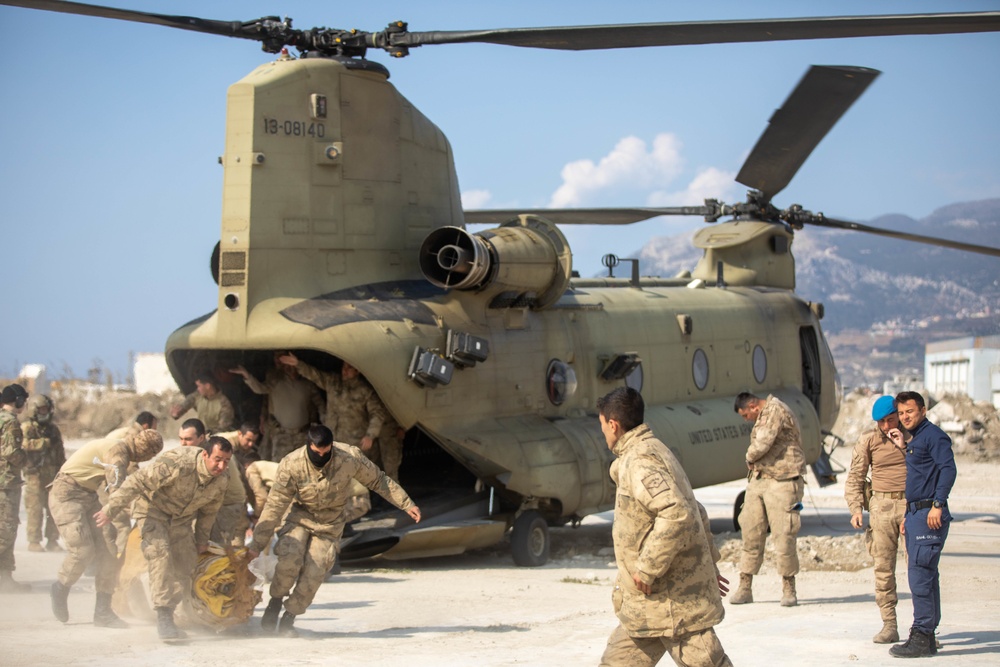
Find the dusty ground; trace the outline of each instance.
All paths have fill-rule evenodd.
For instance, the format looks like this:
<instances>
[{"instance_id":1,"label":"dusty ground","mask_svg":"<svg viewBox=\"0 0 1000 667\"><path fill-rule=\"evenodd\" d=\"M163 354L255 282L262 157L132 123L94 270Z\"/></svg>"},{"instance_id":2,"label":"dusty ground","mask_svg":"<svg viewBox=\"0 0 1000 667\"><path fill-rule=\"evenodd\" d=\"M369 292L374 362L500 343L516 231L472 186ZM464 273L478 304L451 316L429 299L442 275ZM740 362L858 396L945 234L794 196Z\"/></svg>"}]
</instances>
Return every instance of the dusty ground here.
<instances>
[{"instance_id":1,"label":"dusty ground","mask_svg":"<svg viewBox=\"0 0 1000 667\"><path fill-rule=\"evenodd\" d=\"M0 665L254 665L304 665L334 663L341 665L488 666L512 665L567 666L597 664L615 621L609 602L614 572L609 513L589 517L580 528L552 529L553 558L546 567L532 569L515 567L504 545L453 557L351 567L321 589L312 607L297 623L303 637L295 640L261 636L258 625L261 608L248 624L224 634L196 633L185 645L167 646L158 641L154 625L138 620L128 631L92 627L93 579L85 576L74 588L70 600L71 622L62 626L50 615L48 592L62 555L27 553L22 532L16 550L18 579L33 585L31 594L0 597ZM800 546L799 608L779 607L780 581L767 564L755 587L756 604L727 608L727 617L716 630L736 665L889 665L897 662L869 638L881 627L874 602L871 566L856 534L850 530L840 485L823 489L808 485ZM996 481L997 465L962 460L952 503L956 516L942 561L943 619L939 637L944 646L935 663L961 665L996 665L1000 660L1000 497ZM697 491L713 518L713 529L725 555L722 571L735 581L736 536L731 531L732 502L743 486L736 482ZM902 561L900 616L905 626L912 614ZM835 458L847 461L843 449Z\"/></svg>"}]
</instances>

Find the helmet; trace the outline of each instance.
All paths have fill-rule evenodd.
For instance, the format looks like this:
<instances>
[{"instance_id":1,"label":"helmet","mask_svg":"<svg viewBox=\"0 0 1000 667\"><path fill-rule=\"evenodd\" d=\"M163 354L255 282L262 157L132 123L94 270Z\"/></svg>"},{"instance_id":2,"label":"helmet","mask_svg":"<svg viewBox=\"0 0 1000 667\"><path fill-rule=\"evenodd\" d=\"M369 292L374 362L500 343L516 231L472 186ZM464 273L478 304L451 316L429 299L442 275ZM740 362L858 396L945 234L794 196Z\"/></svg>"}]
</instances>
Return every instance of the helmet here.
<instances>
[{"instance_id":1,"label":"helmet","mask_svg":"<svg viewBox=\"0 0 1000 667\"><path fill-rule=\"evenodd\" d=\"M156 431L152 429L147 429L136 433L132 433L125 437L124 441L132 453L136 462L148 461L157 455L163 449L163 440L161 435Z\"/></svg>"},{"instance_id":2,"label":"helmet","mask_svg":"<svg viewBox=\"0 0 1000 667\"><path fill-rule=\"evenodd\" d=\"M891 414L897 413L897 410L894 397L886 395L880 397L874 402L872 410L872 418L876 421L882 420Z\"/></svg>"},{"instance_id":3,"label":"helmet","mask_svg":"<svg viewBox=\"0 0 1000 667\"><path fill-rule=\"evenodd\" d=\"M30 397L27 402L27 415L29 419L34 419L38 421L49 421L52 417L54 404L49 396L37 394Z\"/></svg>"}]
</instances>

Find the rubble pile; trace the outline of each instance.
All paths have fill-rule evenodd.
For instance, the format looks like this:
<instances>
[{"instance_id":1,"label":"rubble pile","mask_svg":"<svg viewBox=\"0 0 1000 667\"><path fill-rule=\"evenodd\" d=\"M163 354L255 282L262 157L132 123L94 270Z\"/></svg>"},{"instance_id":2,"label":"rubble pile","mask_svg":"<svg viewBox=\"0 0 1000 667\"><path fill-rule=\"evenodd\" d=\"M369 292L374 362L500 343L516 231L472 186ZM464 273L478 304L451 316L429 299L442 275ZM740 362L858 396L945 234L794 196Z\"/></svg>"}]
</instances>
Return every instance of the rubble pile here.
<instances>
[{"instance_id":1,"label":"rubble pile","mask_svg":"<svg viewBox=\"0 0 1000 667\"><path fill-rule=\"evenodd\" d=\"M176 433L176 427L169 418L169 408L182 400L180 393L138 395L131 392L121 391L87 383L61 383L52 385L51 396L55 404L55 420L61 431L64 439L81 439L98 438L119 427L130 423L140 411L149 411L160 419L159 430L163 433Z\"/></svg>"},{"instance_id":2,"label":"rubble pile","mask_svg":"<svg viewBox=\"0 0 1000 667\"><path fill-rule=\"evenodd\" d=\"M873 566L873 560L868 552L863 531L854 531L841 535L801 535L796 539L801 571L856 571ZM721 562L729 563L738 569L741 553L742 542L739 533L728 532L715 535L716 545L722 555ZM761 573L773 573L775 562L773 540L767 540Z\"/></svg>"}]
</instances>

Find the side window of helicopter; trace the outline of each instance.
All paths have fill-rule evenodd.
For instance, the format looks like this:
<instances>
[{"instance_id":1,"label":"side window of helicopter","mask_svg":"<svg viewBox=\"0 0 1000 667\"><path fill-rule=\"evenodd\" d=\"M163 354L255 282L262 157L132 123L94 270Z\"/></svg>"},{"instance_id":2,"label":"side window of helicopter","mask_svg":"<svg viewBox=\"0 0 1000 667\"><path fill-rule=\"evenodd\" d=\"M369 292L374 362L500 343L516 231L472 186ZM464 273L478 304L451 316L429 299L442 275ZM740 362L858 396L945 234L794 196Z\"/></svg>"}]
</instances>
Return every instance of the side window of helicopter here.
<instances>
[{"instance_id":1,"label":"side window of helicopter","mask_svg":"<svg viewBox=\"0 0 1000 667\"><path fill-rule=\"evenodd\" d=\"M767 361L766 354L763 348L759 344L754 347L752 359L752 368L755 380L758 384L762 384L766 378L767 372Z\"/></svg>"},{"instance_id":2,"label":"side window of helicopter","mask_svg":"<svg viewBox=\"0 0 1000 667\"><path fill-rule=\"evenodd\" d=\"M642 365L640 361L635 367L625 378L625 382L626 386L631 388L638 392L641 392L643 384L643 374Z\"/></svg>"},{"instance_id":3,"label":"side window of helicopter","mask_svg":"<svg viewBox=\"0 0 1000 667\"><path fill-rule=\"evenodd\" d=\"M706 353L701 348L697 348L693 356L692 367L693 380L698 390L704 390L708 383L709 375L709 362Z\"/></svg>"},{"instance_id":4,"label":"side window of helicopter","mask_svg":"<svg viewBox=\"0 0 1000 667\"><path fill-rule=\"evenodd\" d=\"M554 359L549 363L546 375L546 388L548 397L551 403L559 406L575 393L578 385L575 372L572 367L560 360Z\"/></svg>"}]
</instances>

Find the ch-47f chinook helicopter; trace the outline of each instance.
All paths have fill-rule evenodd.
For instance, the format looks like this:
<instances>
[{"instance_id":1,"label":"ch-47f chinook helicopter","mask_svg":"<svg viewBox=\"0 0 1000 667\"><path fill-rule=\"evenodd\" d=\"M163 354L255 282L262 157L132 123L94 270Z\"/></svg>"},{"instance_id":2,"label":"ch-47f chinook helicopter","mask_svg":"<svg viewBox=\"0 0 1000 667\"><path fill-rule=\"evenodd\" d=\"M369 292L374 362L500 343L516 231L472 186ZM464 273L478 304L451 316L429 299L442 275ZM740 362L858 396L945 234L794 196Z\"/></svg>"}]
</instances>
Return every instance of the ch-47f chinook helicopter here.
<instances>
[{"instance_id":1,"label":"ch-47f chinook helicopter","mask_svg":"<svg viewBox=\"0 0 1000 667\"><path fill-rule=\"evenodd\" d=\"M594 402L623 383L643 391L647 422L676 453L695 487L741 478L749 428L733 410L734 396L744 390L780 396L800 419L806 453L820 480L829 476L822 441L836 419L840 395L836 370L820 326L824 307L796 296L792 233L806 224L844 228L1000 256L996 249L873 228L771 203L827 132L879 73L862 67L813 67L773 118L736 179L751 189L746 202L733 205L711 200L692 207L567 210L463 211L450 145L444 135L389 83L387 68L364 57L374 47L399 58L417 46L475 42L550 49L576 50L863 36L1000 31L1000 12L734 21L413 33L401 21L375 33L323 28L294 30L290 18L224 22L62 2L0 0L1 4L132 21L258 41L276 57L229 88L221 233L211 264L219 289L215 310L175 330L166 344L167 361L179 387L188 391L199 371L213 371L244 418L255 418L260 402L225 371L240 363L261 378L277 351L291 351L315 367L336 372L345 361L362 371L407 437L400 479L426 517L418 526L396 513L379 513L360 523L344 549L344 560L380 555L387 558L448 554L498 542L510 529L513 558L519 565L540 565L548 559L548 524L569 522L612 507L615 493L608 472L611 457L598 425ZM670 278L641 278L634 260L630 277L577 278L561 224L624 224L662 215L698 215L713 223L694 237L705 256L693 271ZM493 229L471 234L467 223L493 223Z\"/></svg>"}]
</instances>

